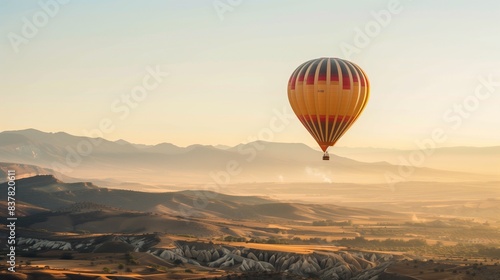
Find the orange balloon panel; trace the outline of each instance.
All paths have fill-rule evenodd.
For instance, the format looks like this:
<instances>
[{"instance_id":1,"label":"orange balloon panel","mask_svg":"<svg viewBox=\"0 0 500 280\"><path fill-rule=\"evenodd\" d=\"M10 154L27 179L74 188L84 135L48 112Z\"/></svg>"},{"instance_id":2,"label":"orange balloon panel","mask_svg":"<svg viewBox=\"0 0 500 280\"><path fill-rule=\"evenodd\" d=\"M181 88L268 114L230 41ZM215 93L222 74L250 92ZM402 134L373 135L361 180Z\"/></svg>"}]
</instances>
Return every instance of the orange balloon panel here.
<instances>
[{"instance_id":1,"label":"orange balloon panel","mask_svg":"<svg viewBox=\"0 0 500 280\"><path fill-rule=\"evenodd\" d=\"M293 72L288 82L288 97L292 108L298 118L318 143L322 150L326 151L329 146L333 146L337 141L351 126L359 116L365 107L369 97L369 81L362 69L354 63L338 58L320 58L304 62Z\"/></svg>"}]
</instances>

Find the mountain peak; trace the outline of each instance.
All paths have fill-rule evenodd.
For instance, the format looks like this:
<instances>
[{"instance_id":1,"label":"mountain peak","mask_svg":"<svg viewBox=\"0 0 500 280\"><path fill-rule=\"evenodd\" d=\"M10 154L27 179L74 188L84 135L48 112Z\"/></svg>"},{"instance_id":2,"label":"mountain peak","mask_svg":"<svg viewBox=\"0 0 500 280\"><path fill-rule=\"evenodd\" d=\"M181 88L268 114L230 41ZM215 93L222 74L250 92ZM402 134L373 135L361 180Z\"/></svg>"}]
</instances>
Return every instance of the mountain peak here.
<instances>
[{"instance_id":1,"label":"mountain peak","mask_svg":"<svg viewBox=\"0 0 500 280\"><path fill-rule=\"evenodd\" d=\"M113 142L124 145L130 145L131 143L123 139L119 139Z\"/></svg>"},{"instance_id":2,"label":"mountain peak","mask_svg":"<svg viewBox=\"0 0 500 280\"><path fill-rule=\"evenodd\" d=\"M48 132L43 132L39 130L32 128L26 128L28 129L16 130L5 131L3 132L12 133L12 132L19 133L46 133Z\"/></svg>"},{"instance_id":3,"label":"mountain peak","mask_svg":"<svg viewBox=\"0 0 500 280\"><path fill-rule=\"evenodd\" d=\"M50 184L64 183L52 175L37 175L35 176L29 177L21 179L18 179L17 185L18 184L21 186L47 185Z\"/></svg>"},{"instance_id":4,"label":"mountain peak","mask_svg":"<svg viewBox=\"0 0 500 280\"><path fill-rule=\"evenodd\" d=\"M153 146L157 147L172 147L179 148L179 147L171 143L165 142L160 143Z\"/></svg>"}]
</instances>

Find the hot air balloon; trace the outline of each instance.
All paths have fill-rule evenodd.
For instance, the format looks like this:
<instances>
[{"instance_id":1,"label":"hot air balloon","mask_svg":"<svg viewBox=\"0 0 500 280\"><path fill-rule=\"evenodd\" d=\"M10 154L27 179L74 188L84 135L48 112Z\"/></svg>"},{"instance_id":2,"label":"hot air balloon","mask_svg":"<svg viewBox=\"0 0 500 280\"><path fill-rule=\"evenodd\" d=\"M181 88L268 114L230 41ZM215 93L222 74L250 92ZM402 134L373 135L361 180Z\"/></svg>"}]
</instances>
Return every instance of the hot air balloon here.
<instances>
[{"instance_id":1,"label":"hot air balloon","mask_svg":"<svg viewBox=\"0 0 500 280\"><path fill-rule=\"evenodd\" d=\"M336 58L318 58L306 62L299 66L292 74L288 83L288 98L293 111L301 122L317 142L324 153L323 160L330 160L327 150L329 146L333 146L345 132L349 129L359 116L365 107L369 98L369 81L363 70L357 65L347 60Z\"/></svg>"}]
</instances>

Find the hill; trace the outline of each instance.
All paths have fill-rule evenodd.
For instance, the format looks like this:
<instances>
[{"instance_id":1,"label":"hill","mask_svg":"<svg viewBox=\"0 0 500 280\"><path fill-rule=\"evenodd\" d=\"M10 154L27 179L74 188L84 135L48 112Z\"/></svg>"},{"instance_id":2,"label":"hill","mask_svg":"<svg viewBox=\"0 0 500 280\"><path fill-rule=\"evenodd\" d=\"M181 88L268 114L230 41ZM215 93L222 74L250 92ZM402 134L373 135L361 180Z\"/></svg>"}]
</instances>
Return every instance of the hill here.
<instances>
[{"instance_id":1,"label":"hill","mask_svg":"<svg viewBox=\"0 0 500 280\"><path fill-rule=\"evenodd\" d=\"M35 165L14 163L0 162L0 182L4 182L8 180L6 179L8 170L15 170L17 179L25 178L34 176L39 175L52 175L57 178L69 182L73 182L78 180L67 176L59 172L53 170L49 168L45 168Z\"/></svg>"},{"instance_id":2,"label":"hill","mask_svg":"<svg viewBox=\"0 0 500 280\"><path fill-rule=\"evenodd\" d=\"M69 230L70 225L75 226L75 219L80 220L84 217L94 222L99 221L104 223L97 228L110 228L105 225L116 225L117 221L110 222L114 219L122 219L125 224L133 225L136 230L141 225L150 229L150 225L167 224L166 219L171 223L179 218L184 219L195 219L200 223L204 219L221 220L228 219L270 221L280 221L309 222L322 219L338 219L345 220L355 217L363 217L376 220L387 216L400 217L404 216L389 212L349 207L343 207L327 204L284 203L267 198L255 196L235 196L206 191L185 191L162 193L149 193L136 191L116 190L98 187L88 182L65 183L50 175L43 175L18 180L17 184L22 187L18 188L16 195L18 202L47 210L24 220L27 226L33 226L40 223L46 223ZM5 194L1 193L0 199L6 201ZM0 188L6 187L6 183L2 183ZM99 213L88 216L88 212ZM120 231L125 230L118 227Z\"/></svg>"}]
</instances>

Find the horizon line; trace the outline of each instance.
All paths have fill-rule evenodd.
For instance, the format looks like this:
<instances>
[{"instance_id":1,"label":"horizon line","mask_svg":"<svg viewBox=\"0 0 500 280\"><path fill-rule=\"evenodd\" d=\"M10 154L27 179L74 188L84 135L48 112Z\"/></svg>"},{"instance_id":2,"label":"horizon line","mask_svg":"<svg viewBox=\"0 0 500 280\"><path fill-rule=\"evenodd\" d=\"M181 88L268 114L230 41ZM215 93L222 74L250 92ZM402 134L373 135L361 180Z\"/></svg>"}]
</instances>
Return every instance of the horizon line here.
<instances>
[{"instance_id":1,"label":"horizon line","mask_svg":"<svg viewBox=\"0 0 500 280\"><path fill-rule=\"evenodd\" d=\"M272 143L281 144L302 144L312 149L316 150L321 151L318 147L312 147L306 143L300 142L285 142L267 141L258 139L254 141L246 142L241 142L235 145L221 144L209 144L193 143L185 146L181 146L170 142L162 142L154 144L137 143L131 142L122 138L112 140L102 137L94 137L83 135L79 135L73 134L63 131L45 131L34 128L30 128L21 129L15 130L6 130L0 131L0 133L13 133L27 131L32 130L40 133L51 134L56 134L61 133L69 135L75 137L80 137L94 139L102 139L106 141L116 143L122 141L132 145L138 145L149 146L151 147L163 144L170 144L180 148L186 148L192 146L198 145L205 146L210 146L216 148L216 146L225 146L229 148L233 148L240 145L244 145L256 142ZM330 149L340 148L357 149L374 149L385 150L404 151L408 151L419 150L417 146L415 149L407 148L390 148L384 147L362 146L331 146ZM463 145L457 146L441 146L433 149L452 148L487 148L500 147L500 143L499 145L481 146L467 146Z\"/></svg>"}]
</instances>

